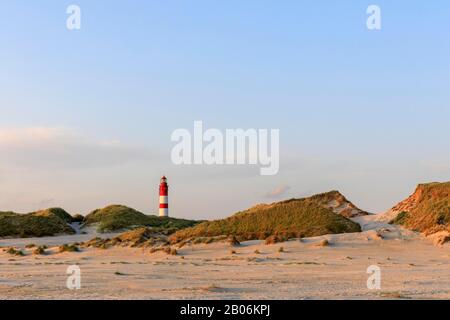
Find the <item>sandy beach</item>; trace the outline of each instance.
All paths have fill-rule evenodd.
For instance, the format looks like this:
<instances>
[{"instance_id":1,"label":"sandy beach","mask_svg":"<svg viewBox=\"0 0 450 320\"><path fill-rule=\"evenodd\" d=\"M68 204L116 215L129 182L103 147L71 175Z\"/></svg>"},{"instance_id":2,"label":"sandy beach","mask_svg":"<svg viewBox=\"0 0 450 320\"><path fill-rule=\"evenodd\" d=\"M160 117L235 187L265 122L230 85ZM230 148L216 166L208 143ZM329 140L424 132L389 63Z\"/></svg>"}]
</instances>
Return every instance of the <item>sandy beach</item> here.
<instances>
[{"instance_id":1,"label":"sandy beach","mask_svg":"<svg viewBox=\"0 0 450 320\"><path fill-rule=\"evenodd\" d=\"M450 245L437 247L429 240L416 233L376 221L376 215L354 219L363 225L364 232L355 234L331 235L267 245L260 241L249 241L235 247L222 243L191 245L178 249L178 255L174 256L161 252L151 253L149 249L115 247L107 249L84 249L80 252L60 253L52 245L85 240L92 238L92 233L80 235L34 239L4 239L0 241L2 247L16 246L24 248L27 243L48 244L50 254L42 256L31 254L32 250L25 250L26 255L22 257L13 256L5 252L0 252L0 299L410 299L450 299ZM81 268L81 289L71 291L66 287L67 267L76 264ZM367 267L375 265L381 268L381 290L371 290L367 289ZM324 247L317 245L326 238L331 244Z\"/></svg>"}]
</instances>

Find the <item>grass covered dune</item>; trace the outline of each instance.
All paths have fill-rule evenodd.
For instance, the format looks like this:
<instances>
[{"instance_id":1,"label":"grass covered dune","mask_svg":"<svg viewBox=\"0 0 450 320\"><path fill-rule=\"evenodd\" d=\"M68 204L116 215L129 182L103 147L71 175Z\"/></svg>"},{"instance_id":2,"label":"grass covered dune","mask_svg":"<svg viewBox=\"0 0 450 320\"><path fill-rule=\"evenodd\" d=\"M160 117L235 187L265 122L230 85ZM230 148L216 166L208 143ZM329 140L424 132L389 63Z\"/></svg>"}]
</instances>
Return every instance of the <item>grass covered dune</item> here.
<instances>
[{"instance_id":1,"label":"grass covered dune","mask_svg":"<svg viewBox=\"0 0 450 320\"><path fill-rule=\"evenodd\" d=\"M99 233L125 231L140 228L149 228L152 233L166 236L171 235L170 241L175 242L193 238L232 236L237 237L240 241L257 239L277 242L284 241L290 238L309 237L331 234L361 232L361 226L348 218L369 214L359 209L337 191L332 191L307 198L290 200L269 204L261 204L236 214L226 219L211 221L200 221L172 218L161 218L155 215L147 215L132 208L122 205L112 205L99 209L94 210L84 217L79 215L73 216L58 207L22 215L10 212L0 213L0 237L37 237L76 233L70 224L79 221L81 229L88 227L94 227Z\"/></svg>"},{"instance_id":2,"label":"grass covered dune","mask_svg":"<svg viewBox=\"0 0 450 320\"><path fill-rule=\"evenodd\" d=\"M277 236L285 238L308 237L318 236L328 234L333 234L357 232L361 231L360 225L336 213L332 210L322 205L314 199L310 198L303 199L294 199L269 205L259 205L225 219L213 221L205 222L193 227L178 231L169 238L173 242L177 242L198 237L235 236L242 240L264 240L272 236Z\"/></svg>"},{"instance_id":3,"label":"grass covered dune","mask_svg":"<svg viewBox=\"0 0 450 320\"><path fill-rule=\"evenodd\" d=\"M198 221L173 218L163 218L153 215L146 215L134 209L121 205L111 205L101 209L95 210L88 214L83 221L84 225L97 225L97 231L102 232L108 232L139 227L151 227L156 232L166 233L168 234L184 228L191 227L199 223Z\"/></svg>"},{"instance_id":4,"label":"grass covered dune","mask_svg":"<svg viewBox=\"0 0 450 320\"><path fill-rule=\"evenodd\" d=\"M414 193L407 199L401 202L391 210L398 214L390 221L393 224L399 224L409 229L427 234L427 235L444 231L450 232L450 182L444 183L431 183L418 185Z\"/></svg>"},{"instance_id":5,"label":"grass covered dune","mask_svg":"<svg viewBox=\"0 0 450 320\"><path fill-rule=\"evenodd\" d=\"M0 212L0 237L21 237L19 238L35 237L52 236L60 234L75 234L75 230L68 225L73 221L73 217L64 210L60 208L51 208L49 209L33 212L26 214L20 214L12 212Z\"/></svg>"},{"instance_id":6,"label":"grass covered dune","mask_svg":"<svg viewBox=\"0 0 450 320\"><path fill-rule=\"evenodd\" d=\"M154 215L146 215L134 209L121 205L112 205L101 209L94 210L85 217L78 215L72 216L63 209L59 208L52 208L24 214L12 212L0 212L0 238L10 237L21 238L52 236L67 234L75 234L76 232L71 224L77 221L81 226L81 230L88 226L95 226L98 232L112 232L133 229L141 227L147 227L151 228L153 232L157 232L168 235L183 228L191 227L198 223L198 221L172 218L160 218Z\"/></svg>"}]
</instances>

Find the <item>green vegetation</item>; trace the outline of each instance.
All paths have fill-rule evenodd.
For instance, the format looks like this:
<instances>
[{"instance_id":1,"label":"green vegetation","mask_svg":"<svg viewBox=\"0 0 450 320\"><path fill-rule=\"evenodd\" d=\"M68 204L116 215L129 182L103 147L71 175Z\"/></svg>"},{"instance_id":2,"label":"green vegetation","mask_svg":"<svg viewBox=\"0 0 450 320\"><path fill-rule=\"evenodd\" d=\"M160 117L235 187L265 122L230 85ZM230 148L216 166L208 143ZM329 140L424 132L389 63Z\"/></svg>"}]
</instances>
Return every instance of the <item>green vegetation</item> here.
<instances>
[{"instance_id":1,"label":"green vegetation","mask_svg":"<svg viewBox=\"0 0 450 320\"><path fill-rule=\"evenodd\" d=\"M80 251L78 247L79 246L77 246L73 244L65 244L60 246L59 247L59 251L60 253L65 252L78 252Z\"/></svg>"},{"instance_id":2,"label":"green vegetation","mask_svg":"<svg viewBox=\"0 0 450 320\"><path fill-rule=\"evenodd\" d=\"M191 239L199 237L210 237L223 235L234 236L241 240L253 240L257 239L264 240L273 235L281 236L287 239L291 238L310 237L328 234L333 234L351 232L360 232L361 228L358 224L346 218L335 213L330 209L323 207L315 201L308 198L303 199L294 199L269 205L259 205L225 219L201 223L193 227L178 231L170 237L171 242L176 243L187 239Z\"/></svg>"},{"instance_id":3,"label":"green vegetation","mask_svg":"<svg viewBox=\"0 0 450 320\"><path fill-rule=\"evenodd\" d=\"M18 250L12 247L10 247L6 252L6 253L18 256L24 256L24 253L20 249Z\"/></svg>"},{"instance_id":4,"label":"green vegetation","mask_svg":"<svg viewBox=\"0 0 450 320\"><path fill-rule=\"evenodd\" d=\"M178 248L182 248L185 245L189 243L196 244L209 244L217 242L226 242L232 246L237 246L240 244L235 237L229 238L224 235L220 235L222 236L208 237L197 237L194 239L186 239L186 241L181 241L177 243Z\"/></svg>"},{"instance_id":5,"label":"green vegetation","mask_svg":"<svg viewBox=\"0 0 450 320\"><path fill-rule=\"evenodd\" d=\"M415 199L417 199L408 212L402 212L390 223L402 225L409 229L425 233L426 234L430 234L445 230L450 231L450 182L445 183L438 183L422 184L418 186L415 192Z\"/></svg>"},{"instance_id":6,"label":"green vegetation","mask_svg":"<svg viewBox=\"0 0 450 320\"><path fill-rule=\"evenodd\" d=\"M73 222L83 223L84 221L85 216L84 218L84 216L79 214L75 214L72 219L72 223Z\"/></svg>"},{"instance_id":7,"label":"green vegetation","mask_svg":"<svg viewBox=\"0 0 450 320\"><path fill-rule=\"evenodd\" d=\"M45 248L46 250L46 246L40 246L36 248L33 252L33 254L38 255L45 255L46 253Z\"/></svg>"},{"instance_id":8,"label":"green vegetation","mask_svg":"<svg viewBox=\"0 0 450 320\"><path fill-rule=\"evenodd\" d=\"M142 228L135 229L121 234L113 239L112 242L121 243L121 244L133 247L144 246L151 246L157 243L162 243L166 244L166 237L154 232L151 228L141 227Z\"/></svg>"},{"instance_id":9,"label":"green vegetation","mask_svg":"<svg viewBox=\"0 0 450 320\"><path fill-rule=\"evenodd\" d=\"M138 227L152 227L154 232L169 234L181 229L193 226L199 222L197 221L171 218L162 218L152 215L146 215L134 209L120 205L112 205L101 209L95 210L87 215L84 221L85 225L98 224L97 229L100 232L108 232L125 229L130 229Z\"/></svg>"},{"instance_id":10,"label":"green vegetation","mask_svg":"<svg viewBox=\"0 0 450 320\"><path fill-rule=\"evenodd\" d=\"M409 214L407 213L409 212L402 211L393 219L388 223L392 224L396 224L400 225L406 222L407 219Z\"/></svg>"},{"instance_id":11,"label":"green vegetation","mask_svg":"<svg viewBox=\"0 0 450 320\"><path fill-rule=\"evenodd\" d=\"M109 247L111 240L109 239L103 239L99 237L96 237L82 244L83 247L91 247L95 248L106 249Z\"/></svg>"},{"instance_id":12,"label":"green vegetation","mask_svg":"<svg viewBox=\"0 0 450 320\"><path fill-rule=\"evenodd\" d=\"M49 208L49 209L38 211L33 213L33 215L37 216L48 217L58 217L67 223L72 223L73 221L73 217L63 209L61 208Z\"/></svg>"},{"instance_id":13,"label":"green vegetation","mask_svg":"<svg viewBox=\"0 0 450 320\"><path fill-rule=\"evenodd\" d=\"M97 248L106 249L112 246L135 247L152 247L158 245L168 245L167 236L156 232L152 228L142 227L140 228L134 229L123 233L111 239L104 239L97 237L83 244L83 247L92 247Z\"/></svg>"},{"instance_id":14,"label":"green vegetation","mask_svg":"<svg viewBox=\"0 0 450 320\"><path fill-rule=\"evenodd\" d=\"M35 237L52 236L58 234L72 234L76 232L68 225L72 218L67 212L59 208L51 208L49 209L43 210L26 214L19 214L12 212L0 212L0 237L19 237L23 238L30 237Z\"/></svg>"},{"instance_id":15,"label":"green vegetation","mask_svg":"<svg viewBox=\"0 0 450 320\"><path fill-rule=\"evenodd\" d=\"M107 232L146 226L152 228L152 232L168 235L173 233L181 229L196 225L199 221L170 218L161 218L144 214L131 208L119 205L113 205L102 209L95 210L85 217L78 214L72 217L71 215L61 208L51 208L26 214L20 214L12 212L0 212L0 237L18 237L22 238L52 236L60 234L74 234L76 231L68 224L76 222L86 225L98 224L97 228L99 232Z\"/></svg>"}]
</instances>

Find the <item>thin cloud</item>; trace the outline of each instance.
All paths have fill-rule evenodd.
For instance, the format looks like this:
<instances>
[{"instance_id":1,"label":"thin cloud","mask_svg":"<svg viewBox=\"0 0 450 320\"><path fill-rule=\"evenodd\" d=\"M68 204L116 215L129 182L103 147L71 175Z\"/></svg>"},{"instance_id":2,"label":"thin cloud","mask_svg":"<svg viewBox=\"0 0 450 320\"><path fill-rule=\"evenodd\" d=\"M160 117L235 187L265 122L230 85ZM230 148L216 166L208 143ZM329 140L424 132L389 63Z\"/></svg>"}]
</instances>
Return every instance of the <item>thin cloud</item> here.
<instances>
[{"instance_id":1,"label":"thin cloud","mask_svg":"<svg viewBox=\"0 0 450 320\"><path fill-rule=\"evenodd\" d=\"M74 131L68 128L62 127L25 127L21 128L0 128L0 147L15 147L19 146L37 144L50 142L55 141L59 139L67 139L67 137L72 137L76 136Z\"/></svg>"},{"instance_id":2,"label":"thin cloud","mask_svg":"<svg viewBox=\"0 0 450 320\"><path fill-rule=\"evenodd\" d=\"M0 157L0 165L7 167L18 167L30 169L81 169L114 166L131 163L155 160L159 157L144 147L125 144L116 139L104 140L87 136L74 129L63 127L27 127L23 128L0 128L0 153L7 156Z\"/></svg>"},{"instance_id":3,"label":"thin cloud","mask_svg":"<svg viewBox=\"0 0 450 320\"><path fill-rule=\"evenodd\" d=\"M266 193L264 197L267 198L279 198L282 196L283 196L291 189L290 186L284 185L280 186L279 186L267 193Z\"/></svg>"}]
</instances>

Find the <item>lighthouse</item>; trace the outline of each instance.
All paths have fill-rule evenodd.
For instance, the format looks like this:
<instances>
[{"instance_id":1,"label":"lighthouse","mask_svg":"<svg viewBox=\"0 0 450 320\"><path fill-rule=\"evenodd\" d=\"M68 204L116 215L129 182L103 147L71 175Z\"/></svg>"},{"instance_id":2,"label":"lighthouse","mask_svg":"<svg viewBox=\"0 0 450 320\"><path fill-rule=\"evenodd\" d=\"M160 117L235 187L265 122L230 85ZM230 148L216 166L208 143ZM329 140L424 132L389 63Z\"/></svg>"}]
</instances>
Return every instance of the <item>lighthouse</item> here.
<instances>
[{"instance_id":1,"label":"lighthouse","mask_svg":"<svg viewBox=\"0 0 450 320\"><path fill-rule=\"evenodd\" d=\"M159 203L160 201L159 210L159 217L167 217L169 216L168 201L168 188L167 179L164 175L160 180L159 193Z\"/></svg>"}]
</instances>

